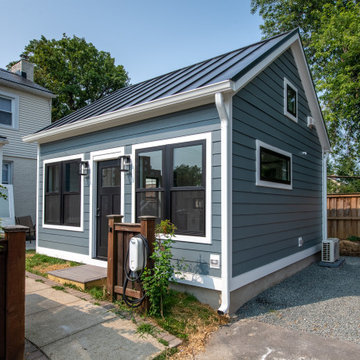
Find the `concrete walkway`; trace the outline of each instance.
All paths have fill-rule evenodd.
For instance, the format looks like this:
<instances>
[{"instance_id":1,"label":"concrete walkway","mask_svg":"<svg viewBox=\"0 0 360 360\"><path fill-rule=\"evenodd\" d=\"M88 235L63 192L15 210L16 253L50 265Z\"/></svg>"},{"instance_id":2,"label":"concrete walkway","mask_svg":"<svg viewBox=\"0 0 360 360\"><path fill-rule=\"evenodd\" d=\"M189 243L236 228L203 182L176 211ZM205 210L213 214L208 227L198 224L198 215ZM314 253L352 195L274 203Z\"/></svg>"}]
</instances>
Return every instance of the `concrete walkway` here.
<instances>
[{"instance_id":1,"label":"concrete walkway","mask_svg":"<svg viewBox=\"0 0 360 360\"><path fill-rule=\"evenodd\" d=\"M198 360L216 360L223 359L230 360L241 359L253 360L257 359L262 360L336 360L342 359L351 360L359 360L360 356L360 346L353 343L328 338L324 338L318 335L305 333L286 329L281 327L263 323L255 320L243 319L222 328L211 336L206 346L205 352L195 357Z\"/></svg>"},{"instance_id":2,"label":"concrete walkway","mask_svg":"<svg viewBox=\"0 0 360 360\"><path fill-rule=\"evenodd\" d=\"M157 339L152 336L141 337L136 333L137 325L128 319L119 317L107 308L113 305L98 306L75 295L87 296L87 294L70 289L66 292L52 288L52 282L48 280L43 280L35 275L29 273L26 282L26 337L32 344L27 343L27 359L42 359L39 349L45 353L50 359L102 359L127 359L148 359L163 351L165 347ZM170 342L177 338L167 335Z\"/></svg>"}]
</instances>

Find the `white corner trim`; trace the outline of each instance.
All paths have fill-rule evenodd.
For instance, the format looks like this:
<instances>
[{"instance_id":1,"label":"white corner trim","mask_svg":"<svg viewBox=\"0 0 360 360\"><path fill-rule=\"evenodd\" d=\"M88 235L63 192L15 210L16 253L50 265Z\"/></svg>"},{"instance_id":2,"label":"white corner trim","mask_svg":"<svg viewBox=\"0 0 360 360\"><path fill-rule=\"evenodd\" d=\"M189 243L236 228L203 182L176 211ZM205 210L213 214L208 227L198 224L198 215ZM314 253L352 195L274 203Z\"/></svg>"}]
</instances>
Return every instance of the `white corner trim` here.
<instances>
[{"instance_id":1,"label":"white corner trim","mask_svg":"<svg viewBox=\"0 0 360 360\"><path fill-rule=\"evenodd\" d=\"M36 180L36 215L35 219L36 223L36 238L35 240L36 252L38 252L39 229L40 217L39 211L40 209L39 199L40 191L40 146L41 145L37 144L37 161ZM45 215L41 214L41 218Z\"/></svg>"},{"instance_id":2,"label":"white corner trim","mask_svg":"<svg viewBox=\"0 0 360 360\"><path fill-rule=\"evenodd\" d=\"M325 240L327 239L327 209L327 164L328 152L323 152L322 157L322 230L323 234L322 239Z\"/></svg>"},{"instance_id":3,"label":"white corner trim","mask_svg":"<svg viewBox=\"0 0 360 360\"><path fill-rule=\"evenodd\" d=\"M0 90L0 97L6 98L7 99L11 101L11 103L12 125L10 125L0 124L0 128L2 128L12 130L18 130L19 128L19 97L18 95Z\"/></svg>"},{"instance_id":4,"label":"white corner trim","mask_svg":"<svg viewBox=\"0 0 360 360\"><path fill-rule=\"evenodd\" d=\"M149 148L173 144L190 142L200 140L206 140L206 183L205 187L206 195L206 222L205 237L178 235L173 240L184 242L190 242L208 244L212 243L211 233L212 235L212 136L211 131L207 133L202 133L186 136L177 137L163 140L159 140L143 143L133 145L132 150L131 161L133 165L132 168L132 213L131 218L133 223L135 223L136 203L136 196L135 181L136 171L135 167L136 155L136 150Z\"/></svg>"},{"instance_id":5,"label":"white corner trim","mask_svg":"<svg viewBox=\"0 0 360 360\"><path fill-rule=\"evenodd\" d=\"M124 154L124 146L113 148L90 152L90 175L89 198L89 257L93 259L96 255L96 219L97 197L97 162L102 161L116 159ZM125 177L124 172L121 172L121 178L120 201L121 210L124 214L125 198Z\"/></svg>"},{"instance_id":6,"label":"white corner trim","mask_svg":"<svg viewBox=\"0 0 360 360\"><path fill-rule=\"evenodd\" d=\"M193 273L187 272L182 272L179 274L175 275L176 282L179 283L187 285L196 286L208 289L220 291L222 290L222 279L219 277L215 277L207 275L201 275Z\"/></svg>"},{"instance_id":7,"label":"white corner trim","mask_svg":"<svg viewBox=\"0 0 360 360\"><path fill-rule=\"evenodd\" d=\"M96 259L92 259L90 256L76 253L72 252L64 251L38 246L36 250L37 253L66 260L71 261L73 261L85 264L97 266L105 268L107 268L107 261L98 260Z\"/></svg>"},{"instance_id":8,"label":"white corner trim","mask_svg":"<svg viewBox=\"0 0 360 360\"><path fill-rule=\"evenodd\" d=\"M42 192L43 196L42 207L42 228L52 229L72 231L79 232L84 232L84 176L81 176L81 180L80 215L80 227L61 225L57 225L45 224L44 221L45 215L44 217L45 211L45 197L46 185L45 180L46 166L44 165L48 164L65 161L76 159L81 159L79 160L84 161L84 154L78 154L74 155L67 156L54 158L43 160L43 187Z\"/></svg>"},{"instance_id":9,"label":"white corner trim","mask_svg":"<svg viewBox=\"0 0 360 360\"><path fill-rule=\"evenodd\" d=\"M236 290L244 286L268 275L284 268L295 263L304 259L320 251L321 249L321 243L310 248L306 249L302 251L278 260L255 269L235 277L231 281L231 291Z\"/></svg>"},{"instance_id":10,"label":"white corner trim","mask_svg":"<svg viewBox=\"0 0 360 360\"><path fill-rule=\"evenodd\" d=\"M284 86L283 92L284 104L284 115L296 122L298 122L298 91L297 87L292 84L285 76L284 78L284 82L283 86ZM295 116L289 112L288 113L287 106L287 90L286 92L287 86L291 87L296 93L296 116Z\"/></svg>"},{"instance_id":11,"label":"white corner trim","mask_svg":"<svg viewBox=\"0 0 360 360\"><path fill-rule=\"evenodd\" d=\"M257 139L256 142L256 172L255 170L256 176L256 186L268 187L273 188L288 190L293 190L293 175L292 154L283 150L273 146L265 143ZM286 156L290 158L290 174L291 184L283 184L269 181L265 181L260 179L260 147L262 147L278 153Z\"/></svg>"},{"instance_id":12,"label":"white corner trim","mask_svg":"<svg viewBox=\"0 0 360 360\"><path fill-rule=\"evenodd\" d=\"M230 305L230 280L232 276L232 95L225 98L222 93L217 93L215 96L215 102L221 124L221 280L222 278L221 304L218 311L222 313L227 313Z\"/></svg>"},{"instance_id":13,"label":"white corner trim","mask_svg":"<svg viewBox=\"0 0 360 360\"><path fill-rule=\"evenodd\" d=\"M164 115L172 112L179 111L207 104L213 103L213 97L215 93L220 91L233 93L233 81L226 80L218 83L191 90L178 94L147 102L143 104L136 105L108 113L82 120L53 129L45 130L35 134L29 135L23 137L23 142L36 142L43 143L83 134L130 123L152 117Z\"/></svg>"}]
</instances>

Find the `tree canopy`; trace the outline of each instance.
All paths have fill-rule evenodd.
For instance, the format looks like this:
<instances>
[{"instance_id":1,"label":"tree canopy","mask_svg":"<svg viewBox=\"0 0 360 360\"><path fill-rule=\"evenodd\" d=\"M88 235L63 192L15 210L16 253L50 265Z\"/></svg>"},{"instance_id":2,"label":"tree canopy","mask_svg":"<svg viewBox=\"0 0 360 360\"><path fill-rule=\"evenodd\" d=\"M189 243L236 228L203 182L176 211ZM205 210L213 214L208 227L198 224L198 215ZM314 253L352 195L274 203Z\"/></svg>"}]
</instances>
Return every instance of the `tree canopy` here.
<instances>
[{"instance_id":1,"label":"tree canopy","mask_svg":"<svg viewBox=\"0 0 360 360\"><path fill-rule=\"evenodd\" d=\"M54 121L98 99L103 96L127 85L129 81L128 75L122 65L115 65L115 61L108 52L98 51L92 43L87 43L84 38L80 38L75 35L71 38L64 34L60 40L48 39L42 35L40 40L33 39L28 43L20 57L29 61L35 65L34 72L34 81L52 91L57 97L53 99L52 114L52 120ZM11 62L8 66L9 69L15 62Z\"/></svg>"},{"instance_id":2,"label":"tree canopy","mask_svg":"<svg viewBox=\"0 0 360 360\"><path fill-rule=\"evenodd\" d=\"M252 14L258 11L265 21L261 28L266 36L273 35L299 27L308 61L311 68L316 88L318 92L333 149L332 162L332 171L349 169L349 165L354 166L352 175L359 175L360 143L359 139L360 133L360 3L355 0L305 0L301 1L289 0L251 0Z\"/></svg>"}]
</instances>

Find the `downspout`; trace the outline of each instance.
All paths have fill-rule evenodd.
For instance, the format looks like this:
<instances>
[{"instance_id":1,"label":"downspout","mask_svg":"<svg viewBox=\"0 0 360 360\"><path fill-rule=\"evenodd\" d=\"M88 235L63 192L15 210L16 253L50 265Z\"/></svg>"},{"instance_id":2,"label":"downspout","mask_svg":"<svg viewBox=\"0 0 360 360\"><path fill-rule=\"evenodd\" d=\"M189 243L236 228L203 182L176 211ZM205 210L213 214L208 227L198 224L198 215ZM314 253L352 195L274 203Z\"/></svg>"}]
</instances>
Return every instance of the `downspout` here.
<instances>
[{"instance_id":1,"label":"downspout","mask_svg":"<svg viewBox=\"0 0 360 360\"><path fill-rule=\"evenodd\" d=\"M322 164L322 178L323 176L322 183L322 211L323 209L322 218L323 218L322 225L323 240L327 240L327 160L329 155L329 151L323 151Z\"/></svg>"},{"instance_id":2,"label":"downspout","mask_svg":"<svg viewBox=\"0 0 360 360\"><path fill-rule=\"evenodd\" d=\"M221 300L221 304L218 310L218 314L224 314L229 311L230 301L230 282L232 274L231 263L232 219L232 201L231 203L232 194L232 124L231 120L232 100L231 96L225 101L222 93L215 93L215 102L221 124L221 275L222 281Z\"/></svg>"}]
</instances>

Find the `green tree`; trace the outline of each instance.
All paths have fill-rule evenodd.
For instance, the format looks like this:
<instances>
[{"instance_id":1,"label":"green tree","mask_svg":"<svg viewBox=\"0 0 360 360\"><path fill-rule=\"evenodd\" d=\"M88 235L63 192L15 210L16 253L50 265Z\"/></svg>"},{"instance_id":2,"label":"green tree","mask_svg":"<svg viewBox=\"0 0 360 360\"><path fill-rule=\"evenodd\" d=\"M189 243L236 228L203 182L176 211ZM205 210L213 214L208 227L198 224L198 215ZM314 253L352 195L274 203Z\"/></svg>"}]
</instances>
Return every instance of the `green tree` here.
<instances>
[{"instance_id":1,"label":"green tree","mask_svg":"<svg viewBox=\"0 0 360 360\"><path fill-rule=\"evenodd\" d=\"M52 116L52 120L54 121L98 99L103 96L127 85L129 80L127 73L122 65L116 65L113 57L107 52L97 50L92 43L87 43L84 38L80 38L75 35L71 38L65 35L59 40L52 39L50 40L42 36L40 40L33 39L28 43L20 57L35 64L34 75L34 81L52 91L57 97L53 99ZM8 66L9 69L15 62L12 62Z\"/></svg>"},{"instance_id":2,"label":"green tree","mask_svg":"<svg viewBox=\"0 0 360 360\"><path fill-rule=\"evenodd\" d=\"M360 153L360 96L360 7L359 1L351 0L305 0L301 1L289 0L251 0L252 13L258 11L265 21L261 28L266 36L273 35L299 27L308 61L311 68L316 88L319 94L325 120L327 124L334 153L331 161L338 166L342 162L346 163L348 158L352 159L355 164L359 163Z\"/></svg>"}]
</instances>

